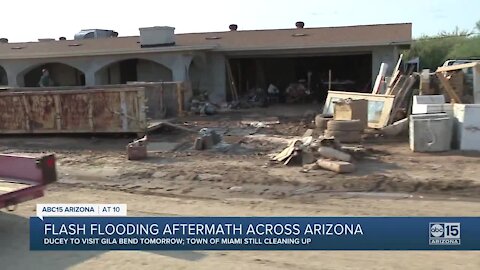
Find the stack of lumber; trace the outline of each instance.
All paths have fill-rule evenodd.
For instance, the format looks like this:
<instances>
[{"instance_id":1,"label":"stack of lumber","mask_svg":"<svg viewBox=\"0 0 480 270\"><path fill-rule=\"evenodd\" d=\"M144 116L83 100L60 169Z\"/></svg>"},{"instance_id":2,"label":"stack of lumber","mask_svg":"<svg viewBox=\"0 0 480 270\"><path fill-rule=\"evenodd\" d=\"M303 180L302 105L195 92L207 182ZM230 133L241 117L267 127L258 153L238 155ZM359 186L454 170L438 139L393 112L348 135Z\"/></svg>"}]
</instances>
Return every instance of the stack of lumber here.
<instances>
[{"instance_id":1,"label":"stack of lumber","mask_svg":"<svg viewBox=\"0 0 480 270\"><path fill-rule=\"evenodd\" d=\"M394 101L388 124L390 124L406 116L406 112L408 109L409 103L413 94L413 88L418 79L418 75L412 74L411 70L405 73L407 74L402 74L400 70L400 66L402 61L403 55L400 55L398 62L394 69L389 81L386 85L385 92L379 90L382 89L373 89L372 94L383 94L396 96L395 97ZM404 115L399 116L400 112L404 112Z\"/></svg>"}]
</instances>

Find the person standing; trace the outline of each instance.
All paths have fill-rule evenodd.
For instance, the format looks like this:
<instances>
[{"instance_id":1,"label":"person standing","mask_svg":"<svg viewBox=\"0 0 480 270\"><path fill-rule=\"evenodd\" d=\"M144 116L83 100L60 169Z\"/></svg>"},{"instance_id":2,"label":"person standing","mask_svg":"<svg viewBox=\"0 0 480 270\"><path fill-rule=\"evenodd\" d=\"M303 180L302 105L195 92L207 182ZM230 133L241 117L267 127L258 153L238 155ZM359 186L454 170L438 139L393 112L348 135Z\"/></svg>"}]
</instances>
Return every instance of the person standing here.
<instances>
[{"instance_id":1,"label":"person standing","mask_svg":"<svg viewBox=\"0 0 480 270\"><path fill-rule=\"evenodd\" d=\"M47 87L51 86L51 82L49 72L47 69L43 69L42 71L42 75L39 82L39 86L42 87Z\"/></svg>"}]
</instances>

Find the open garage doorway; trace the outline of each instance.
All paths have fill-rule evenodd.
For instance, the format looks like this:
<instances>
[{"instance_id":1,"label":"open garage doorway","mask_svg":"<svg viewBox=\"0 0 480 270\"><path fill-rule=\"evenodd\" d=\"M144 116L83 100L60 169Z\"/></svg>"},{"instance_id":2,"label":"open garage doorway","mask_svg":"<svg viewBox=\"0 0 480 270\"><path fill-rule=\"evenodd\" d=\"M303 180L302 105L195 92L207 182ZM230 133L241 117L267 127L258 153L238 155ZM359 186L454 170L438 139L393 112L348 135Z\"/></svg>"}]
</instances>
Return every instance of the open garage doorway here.
<instances>
[{"instance_id":1,"label":"open garage doorway","mask_svg":"<svg viewBox=\"0 0 480 270\"><path fill-rule=\"evenodd\" d=\"M239 96L244 96L259 88L266 91L271 83L280 91L278 102L283 103L287 102L287 89L293 85L301 83L309 90L310 95L306 102L315 101L323 104L328 94L329 81L331 85L331 90L366 92L371 91L372 69L372 54L350 54L348 55L332 55L312 56L290 57L268 57L230 58L229 63ZM227 91L228 98L231 99L231 92Z\"/></svg>"},{"instance_id":2,"label":"open garage doorway","mask_svg":"<svg viewBox=\"0 0 480 270\"><path fill-rule=\"evenodd\" d=\"M25 73L24 78L24 82L26 87L39 87L39 82L42 75L42 70L46 68L49 72L52 86L85 86L85 77L84 73L77 69L71 66L65 64L59 63L48 63L36 67L32 69Z\"/></svg>"},{"instance_id":3,"label":"open garage doorway","mask_svg":"<svg viewBox=\"0 0 480 270\"><path fill-rule=\"evenodd\" d=\"M156 62L142 59L129 59L116 62L108 65L97 71L96 76L97 84L109 85L116 84L125 84L128 82L151 82L172 81L172 73L170 69Z\"/></svg>"}]
</instances>

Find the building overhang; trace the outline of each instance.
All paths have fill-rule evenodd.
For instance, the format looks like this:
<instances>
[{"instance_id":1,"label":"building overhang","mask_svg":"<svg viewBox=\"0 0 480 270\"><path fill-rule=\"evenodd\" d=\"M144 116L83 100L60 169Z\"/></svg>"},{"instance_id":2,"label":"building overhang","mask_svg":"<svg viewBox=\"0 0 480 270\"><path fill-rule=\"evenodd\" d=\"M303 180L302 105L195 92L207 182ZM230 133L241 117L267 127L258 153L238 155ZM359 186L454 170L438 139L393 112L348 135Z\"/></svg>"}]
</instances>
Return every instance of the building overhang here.
<instances>
[{"instance_id":1,"label":"building overhang","mask_svg":"<svg viewBox=\"0 0 480 270\"><path fill-rule=\"evenodd\" d=\"M94 51L74 52L68 52L60 53L56 52L38 53L27 53L20 55L0 55L0 60L32 59L56 58L75 57L101 56L118 55L139 54L162 53L174 53L181 52L202 51L206 51L215 49L218 45L200 45L196 46L179 46L159 47L143 48L139 49L117 50L98 50Z\"/></svg>"}]
</instances>

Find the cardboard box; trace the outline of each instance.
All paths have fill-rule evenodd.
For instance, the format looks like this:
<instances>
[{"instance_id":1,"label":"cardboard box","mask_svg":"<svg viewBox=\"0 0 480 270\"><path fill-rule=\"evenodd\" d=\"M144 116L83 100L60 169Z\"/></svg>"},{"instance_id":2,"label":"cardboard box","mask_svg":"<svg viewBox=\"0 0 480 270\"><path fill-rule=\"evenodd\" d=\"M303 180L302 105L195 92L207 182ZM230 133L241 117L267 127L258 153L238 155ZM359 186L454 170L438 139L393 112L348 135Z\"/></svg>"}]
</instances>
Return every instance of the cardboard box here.
<instances>
[{"instance_id":1,"label":"cardboard box","mask_svg":"<svg viewBox=\"0 0 480 270\"><path fill-rule=\"evenodd\" d=\"M335 104L334 109L334 120L360 120L364 128L368 128L368 100L364 99L360 99L356 100L344 100Z\"/></svg>"}]
</instances>

